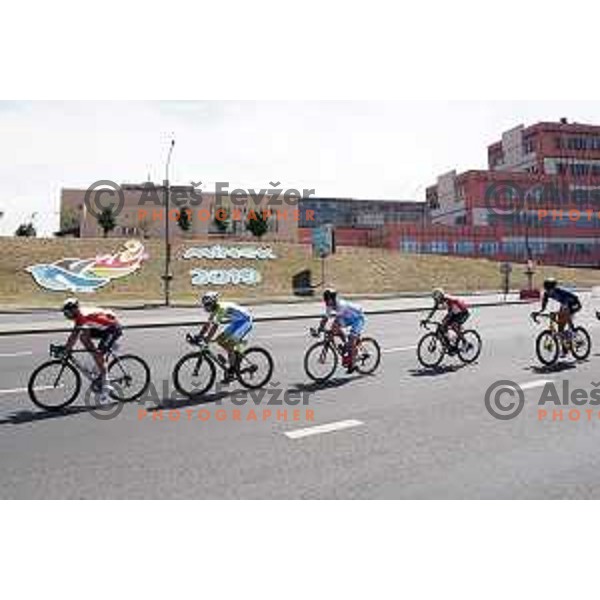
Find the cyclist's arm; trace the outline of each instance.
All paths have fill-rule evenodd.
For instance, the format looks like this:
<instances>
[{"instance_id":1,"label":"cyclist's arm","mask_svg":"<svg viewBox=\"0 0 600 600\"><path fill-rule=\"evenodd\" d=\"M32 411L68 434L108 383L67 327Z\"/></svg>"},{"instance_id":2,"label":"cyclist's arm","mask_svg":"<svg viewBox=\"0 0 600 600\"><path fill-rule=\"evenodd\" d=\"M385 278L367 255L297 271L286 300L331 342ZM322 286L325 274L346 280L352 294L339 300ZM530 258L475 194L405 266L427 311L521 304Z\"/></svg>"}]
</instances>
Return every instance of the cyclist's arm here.
<instances>
[{"instance_id":1,"label":"cyclist's arm","mask_svg":"<svg viewBox=\"0 0 600 600\"><path fill-rule=\"evenodd\" d=\"M79 338L81 331L80 327L76 326L70 334L66 344L65 349L66 353L70 352L76 344Z\"/></svg>"},{"instance_id":2,"label":"cyclist's arm","mask_svg":"<svg viewBox=\"0 0 600 600\"><path fill-rule=\"evenodd\" d=\"M439 303L436 302L434 306L429 313L425 320L426 321L430 321L437 311L438 311L439 307Z\"/></svg>"},{"instance_id":3,"label":"cyclist's arm","mask_svg":"<svg viewBox=\"0 0 600 600\"><path fill-rule=\"evenodd\" d=\"M541 312L543 313L546 309L549 301L549 297L547 293L544 293L543 297L542 298Z\"/></svg>"}]
</instances>

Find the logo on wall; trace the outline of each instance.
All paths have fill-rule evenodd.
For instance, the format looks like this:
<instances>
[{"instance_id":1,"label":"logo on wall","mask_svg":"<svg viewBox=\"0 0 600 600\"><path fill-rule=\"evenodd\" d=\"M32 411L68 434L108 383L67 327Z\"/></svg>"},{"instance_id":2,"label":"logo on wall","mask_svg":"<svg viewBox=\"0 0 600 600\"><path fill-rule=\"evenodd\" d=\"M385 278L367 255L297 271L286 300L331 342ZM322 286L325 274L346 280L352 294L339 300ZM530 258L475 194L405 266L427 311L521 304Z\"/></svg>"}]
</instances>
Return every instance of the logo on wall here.
<instances>
[{"instance_id":1,"label":"logo on wall","mask_svg":"<svg viewBox=\"0 0 600 600\"><path fill-rule=\"evenodd\" d=\"M142 243L136 240L128 240L115 254L98 256L94 259L65 258L50 264L38 264L26 268L38 285L46 290L55 291L67 291L77 293L94 292L105 286L113 280L125 277L137 271L148 257L147 253Z\"/></svg>"},{"instance_id":2,"label":"logo on wall","mask_svg":"<svg viewBox=\"0 0 600 600\"><path fill-rule=\"evenodd\" d=\"M198 268L190 271L192 285L197 286L252 285L258 285L262 280L262 275L254 268L247 267L243 268L219 269L208 269ZM215 246L189 248L183 253L182 258L187 260L194 259L222 260L227 259L238 260L242 259L257 260L273 260L277 258L273 251L270 247L256 247L250 246L236 247Z\"/></svg>"},{"instance_id":3,"label":"logo on wall","mask_svg":"<svg viewBox=\"0 0 600 600\"><path fill-rule=\"evenodd\" d=\"M226 247L218 245L204 247L195 247L187 249L182 256L185 259L207 259L212 260L235 259L272 260L277 258L271 247Z\"/></svg>"}]
</instances>

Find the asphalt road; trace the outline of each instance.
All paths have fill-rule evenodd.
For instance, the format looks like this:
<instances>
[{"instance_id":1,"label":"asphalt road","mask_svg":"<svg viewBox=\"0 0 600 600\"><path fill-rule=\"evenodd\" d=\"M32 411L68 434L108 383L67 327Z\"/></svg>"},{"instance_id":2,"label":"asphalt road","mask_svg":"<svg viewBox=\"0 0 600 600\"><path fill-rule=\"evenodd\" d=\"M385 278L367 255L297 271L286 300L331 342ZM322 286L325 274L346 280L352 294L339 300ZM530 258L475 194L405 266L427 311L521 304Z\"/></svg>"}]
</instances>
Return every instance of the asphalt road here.
<instances>
[{"instance_id":1,"label":"asphalt road","mask_svg":"<svg viewBox=\"0 0 600 600\"><path fill-rule=\"evenodd\" d=\"M308 396L309 406L237 406L229 393L208 396L205 402L166 401L171 370L178 357L187 351L182 328L129 331L122 350L142 354L151 365L154 385L162 403L179 413L154 410L152 402L126 405L119 416L106 422L93 418L81 401L65 414L46 414L33 407L25 390L30 372L47 357L48 343L65 339L60 334L0 338L0 498L337 498L341 499L444 498L600 498L600 421L596 407L580 407L583 416L579 422L568 421L568 407L564 407L564 421L538 420L538 401L546 380L589 390L599 377L600 354L595 349L589 362L576 365L567 361L560 370L546 372L537 366L533 344L538 328L527 319L531 306L507 306L477 310L472 321L484 337L484 349L479 363L461 369L453 358L447 361L449 368L437 374L419 369L414 348L421 334L416 314L369 316L368 333L378 338L384 350L382 366L374 377L340 376L329 387L309 386L302 365L303 353L311 341L306 333L311 321L258 323L254 342L268 347L276 358L275 380L283 390L299 390ZM497 380L509 380L525 385L525 408L517 419L502 422L491 417L484 404L485 391ZM600 327L589 306L580 319L600 345ZM275 418L277 411L287 410L287 421ZM592 422L585 415L585 409L595 409ZM227 419L217 421L217 411Z\"/></svg>"}]
</instances>

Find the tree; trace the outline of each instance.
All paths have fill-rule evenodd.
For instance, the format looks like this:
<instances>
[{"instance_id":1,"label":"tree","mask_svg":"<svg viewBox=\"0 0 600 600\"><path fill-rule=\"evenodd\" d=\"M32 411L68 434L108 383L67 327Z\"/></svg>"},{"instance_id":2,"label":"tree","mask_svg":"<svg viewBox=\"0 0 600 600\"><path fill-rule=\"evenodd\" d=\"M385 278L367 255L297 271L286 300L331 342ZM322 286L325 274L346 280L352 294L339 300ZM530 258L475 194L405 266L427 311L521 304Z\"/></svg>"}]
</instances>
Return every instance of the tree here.
<instances>
[{"instance_id":1,"label":"tree","mask_svg":"<svg viewBox=\"0 0 600 600\"><path fill-rule=\"evenodd\" d=\"M144 239L149 239L150 237L151 223L149 219L147 218L143 218L138 224L138 229L140 230L143 235Z\"/></svg>"},{"instance_id":2,"label":"tree","mask_svg":"<svg viewBox=\"0 0 600 600\"><path fill-rule=\"evenodd\" d=\"M188 208L184 208L179 211L177 218L177 223L183 232L190 232L192 225L192 221L191 212Z\"/></svg>"},{"instance_id":3,"label":"tree","mask_svg":"<svg viewBox=\"0 0 600 600\"><path fill-rule=\"evenodd\" d=\"M22 237L37 237L37 232L33 222L29 221L20 225L15 232L15 236Z\"/></svg>"},{"instance_id":4,"label":"tree","mask_svg":"<svg viewBox=\"0 0 600 600\"><path fill-rule=\"evenodd\" d=\"M268 218L264 215L262 211L250 211L246 225L246 229L252 233L255 237L260 238L267 233L269 227Z\"/></svg>"},{"instance_id":5,"label":"tree","mask_svg":"<svg viewBox=\"0 0 600 600\"><path fill-rule=\"evenodd\" d=\"M111 231L115 229L116 225L116 220L112 207L108 207L103 209L98 219L98 223L103 231L104 238L106 238Z\"/></svg>"},{"instance_id":6,"label":"tree","mask_svg":"<svg viewBox=\"0 0 600 600\"><path fill-rule=\"evenodd\" d=\"M226 208L219 208L216 213L214 219L215 226L216 226L220 233L225 233L230 227L229 214Z\"/></svg>"},{"instance_id":7,"label":"tree","mask_svg":"<svg viewBox=\"0 0 600 600\"><path fill-rule=\"evenodd\" d=\"M80 237L80 232L81 224L77 212L73 209L69 207L64 209L61 215L59 231L54 234L58 237L62 237L68 235L72 235L75 237Z\"/></svg>"}]
</instances>

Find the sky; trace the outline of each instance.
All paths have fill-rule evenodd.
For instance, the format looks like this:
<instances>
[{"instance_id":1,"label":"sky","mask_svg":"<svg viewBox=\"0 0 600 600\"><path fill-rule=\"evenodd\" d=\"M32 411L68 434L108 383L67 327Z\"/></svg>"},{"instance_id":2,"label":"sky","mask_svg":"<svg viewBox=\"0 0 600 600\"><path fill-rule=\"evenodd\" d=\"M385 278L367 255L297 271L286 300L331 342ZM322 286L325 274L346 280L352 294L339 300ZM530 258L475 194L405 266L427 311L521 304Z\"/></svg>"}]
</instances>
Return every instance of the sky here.
<instances>
[{"instance_id":1,"label":"sky","mask_svg":"<svg viewBox=\"0 0 600 600\"><path fill-rule=\"evenodd\" d=\"M201 181L204 192L214 190L215 182L230 182L231 188L259 189L270 187L270 182L280 182L283 189L315 189L317 196L386 199L424 200L425 188L435 182L438 175L450 171L486 168L487 146L500 139L501 133L515 126L566 117L571 121L600 124L600 103L572 101L405 102L365 101L323 102L171 101L65 102L0 102L0 235L11 235L19 224L35 213L35 224L40 235L50 235L57 230L61 188L86 187L101 179L131 183L163 179L170 138L176 136L170 179L175 185Z\"/></svg>"}]
</instances>

